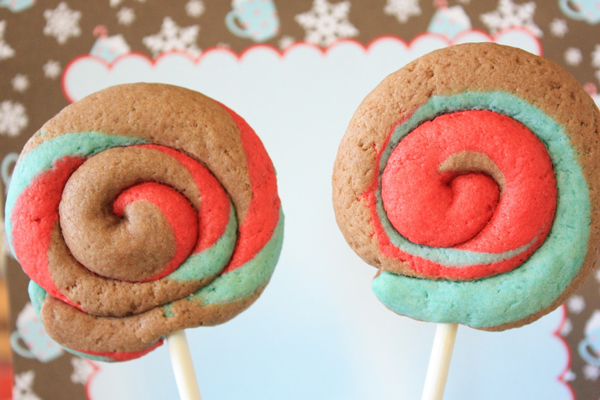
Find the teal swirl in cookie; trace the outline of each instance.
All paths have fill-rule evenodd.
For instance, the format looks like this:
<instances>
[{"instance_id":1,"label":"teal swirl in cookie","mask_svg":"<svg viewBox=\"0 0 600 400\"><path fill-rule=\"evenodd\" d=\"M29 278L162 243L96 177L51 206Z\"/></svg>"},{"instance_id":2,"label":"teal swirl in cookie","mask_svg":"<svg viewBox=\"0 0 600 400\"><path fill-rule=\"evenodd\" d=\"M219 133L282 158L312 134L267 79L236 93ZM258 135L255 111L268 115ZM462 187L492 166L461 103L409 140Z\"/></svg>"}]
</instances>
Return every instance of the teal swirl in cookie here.
<instances>
[{"instance_id":1,"label":"teal swirl in cookie","mask_svg":"<svg viewBox=\"0 0 600 400\"><path fill-rule=\"evenodd\" d=\"M459 323L480 328L506 324L523 319L550 306L566 289L580 271L588 250L591 205L587 183L575 152L563 127L550 116L513 94L497 91L493 92L465 92L449 96L433 96L393 130L387 145L380 158L380 176L372 207L373 216L379 224L378 237L383 254L410 260L409 265L422 274L453 278L454 280L415 278L384 271L373 281L372 288L377 296L387 307L400 314L427 321ZM500 178L487 171L496 181L503 179L500 200L520 191L511 191L511 179L518 181L513 185L523 185L531 175L535 177L530 195L510 200L517 211L506 212L506 219L497 217L501 203L496 198L497 207L476 232L473 240L437 238L435 232L409 241L410 229L402 226L403 221L392 223L389 210L395 210L394 204L386 208L384 171L395 149L417 129L440 117L468 119L469 124L480 124L486 136L477 138L478 142L485 139L501 153L501 157L495 157L493 148L483 159L506 159L512 150L509 143L497 140L488 121L501 121L503 133L512 119L536 136L549 156L552 169L549 173L542 166L539 174L530 171L538 156L533 153L520 156L510 165L500 169ZM552 198L543 200L541 206L534 203L545 195L543 186L554 183L550 176L556 181L555 211ZM448 245L435 246L436 241L450 240ZM511 167L521 174L511 178ZM404 235L398 232L397 225L409 233ZM439 136L449 135L453 129L449 128ZM522 212L532 201L534 205L528 211ZM494 230L495 217L501 229ZM464 150L477 151L467 145ZM528 235L522 236L524 230L530 230ZM540 211L545 205L550 210ZM525 134L519 131L519 140Z\"/></svg>"}]
</instances>

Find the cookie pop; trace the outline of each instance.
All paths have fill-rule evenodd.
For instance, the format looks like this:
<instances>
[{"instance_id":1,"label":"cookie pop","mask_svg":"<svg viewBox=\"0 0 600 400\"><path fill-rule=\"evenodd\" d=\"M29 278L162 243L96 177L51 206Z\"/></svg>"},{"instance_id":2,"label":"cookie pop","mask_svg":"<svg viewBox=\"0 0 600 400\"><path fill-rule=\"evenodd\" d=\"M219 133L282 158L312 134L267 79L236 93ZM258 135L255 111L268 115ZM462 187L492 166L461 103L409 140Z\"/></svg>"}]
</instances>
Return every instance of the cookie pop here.
<instances>
[{"instance_id":1,"label":"cookie pop","mask_svg":"<svg viewBox=\"0 0 600 400\"><path fill-rule=\"evenodd\" d=\"M600 221L598 202L600 112L578 82L555 63L514 48L487 43L458 45L429 53L387 77L365 99L356 112L341 143L333 174L333 198L337 221L348 243L364 260L380 269L372 284L375 295L392 311L415 319L439 323L467 325L478 329L499 331L528 324L559 307L581 284L598 262L598 229Z\"/></svg>"},{"instance_id":2,"label":"cookie pop","mask_svg":"<svg viewBox=\"0 0 600 400\"><path fill-rule=\"evenodd\" d=\"M140 357L159 346L166 335L193 327L224 323L249 307L260 295L271 277L282 247L283 221L274 168L259 138L243 119L223 105L196 92L171 85L139 83L112 87L91 95L67 107L43 126L26 144L15 168L6 203L6 230L13 253L31 279L30 297L49 335L68 350L87 358L104 361L122 361Z\"/></svg>"}]
</instances>

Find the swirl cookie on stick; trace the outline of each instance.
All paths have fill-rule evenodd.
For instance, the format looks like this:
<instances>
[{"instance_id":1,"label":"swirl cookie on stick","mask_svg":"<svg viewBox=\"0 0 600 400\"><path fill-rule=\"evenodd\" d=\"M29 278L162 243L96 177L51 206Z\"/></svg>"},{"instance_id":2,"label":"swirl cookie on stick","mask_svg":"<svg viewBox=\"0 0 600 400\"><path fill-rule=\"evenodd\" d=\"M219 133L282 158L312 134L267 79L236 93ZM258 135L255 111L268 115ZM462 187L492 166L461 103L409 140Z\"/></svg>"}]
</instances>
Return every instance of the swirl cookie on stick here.
<instances>
[{"instance_id":1,"label":"swirl cookie on stick","mask_svg":"<svg viewBox=\"0 0 600 400\"><path fill-rule=\"evenodd\" d=\"M160 84L131 84L112 87L91 95L67 107L49 121L28 141L15 168L6 205L6 230L13 253L31 279L30 296L49 335L66 348L85 357L108 361L122 361L142 356L160 345L165 335L186 328L224 323L244 310L258 298L271 277L282 247L283 221L274 168L259 138L244 120L223 105L198 93L183 88Z\"/></svg>"},{"instance_id":2,"label":"swirl cookie on stick","mask_svg":"<svg viewBox=\"0 0 600 400\"><path fill-rule=\"evenodd\" d=\"M387 77L367 96L357 110L340 145L333 176L333 198L337 221L349 245L367 262L380 269L371 286L377 297L391 310L416 319L442 323L458 323L480 329L499 331L528 324L555 309L580 286L598 261L600 214L599 204L600 112L580 84L557 64L518 49L489 43L458 45L429 53Z\"/></svg>"}]
</instances>

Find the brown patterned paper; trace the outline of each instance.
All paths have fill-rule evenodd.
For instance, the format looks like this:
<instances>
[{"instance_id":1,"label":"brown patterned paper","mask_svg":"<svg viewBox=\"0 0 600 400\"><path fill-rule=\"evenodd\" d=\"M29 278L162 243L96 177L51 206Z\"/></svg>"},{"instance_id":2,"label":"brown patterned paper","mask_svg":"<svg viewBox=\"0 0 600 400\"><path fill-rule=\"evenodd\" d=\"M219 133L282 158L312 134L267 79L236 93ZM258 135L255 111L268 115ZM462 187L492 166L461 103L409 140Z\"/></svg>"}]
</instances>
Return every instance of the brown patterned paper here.
<instances>
[{"instance_id":1,"label":"brown patterned paper","mask_svg":"<svg viewBox=\"0 0 600 400\"><path fill-rule=\"evenodd\" d=\"M273 1L270 6L278 17L257 22L229 1L207 0L174 0L167 2L152 0L0 0L0 159L2 163L3 188L7 183L15 158L26 140L47 120L68 104L61 87L61 74L68 63L78 56L91 53L110 61L124 53L137 52L152 58L165 51L177 50L197 54L210 47L225 46L238 53L259 42L283 50L297 41L308 41L324 48L339 39L349 38L366 44L383 35L396 36L408 41L421 33L429 31L452 38L469 28L493 34L505 28L519 26L529 30L540 40L545 56L557 62L574 75L590 94L596 96L600 78L600 9L594 9L594 1L580 0L580 8L565 0L349 0L343 1L323 0ZM560 332L570 347L572 355L571 367L561 378L569 383L577 399L597 399L600 395L600 271L567 301L567 318ZM14 354L15 399L85 399L85 384L94 373L94 365L70 355L57 353L52 361L44 362ZM28 280L14 259L9 257L7 271L11 309L10 332L16 331L17 320L28 302L26 287Z\"/></svg>"}]
</instances>

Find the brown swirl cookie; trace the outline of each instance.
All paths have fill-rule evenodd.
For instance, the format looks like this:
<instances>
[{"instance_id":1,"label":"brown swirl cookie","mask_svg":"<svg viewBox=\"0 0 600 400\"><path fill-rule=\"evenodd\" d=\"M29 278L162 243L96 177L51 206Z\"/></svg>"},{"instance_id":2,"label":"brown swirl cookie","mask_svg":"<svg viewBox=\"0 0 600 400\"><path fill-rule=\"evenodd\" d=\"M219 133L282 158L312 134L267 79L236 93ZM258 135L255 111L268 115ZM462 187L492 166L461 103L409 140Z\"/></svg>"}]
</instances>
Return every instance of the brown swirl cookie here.
<instances>
[{"instance_id":1,"label":"brown swirl cookie","mask_svg":"<svg viewBox=\"0 0 600 400\"><path fill-rule=\"evenodd\" d=\"M598 185L600 174L596 161L600 155L600 112L578 82L555 63L515 48L488 43L456 45L429 53L387 77L367 96L353 116L339 149L333 173L333 199L338 225L351 247L367 262L381 269L372 289L386 306L403 315L434 322L457 322L481 329L501 330L529 323L556 308L581 285L597 263L600 218Z\"/></svg>"},{"instance_id":2,"label":"brown swirl cookie","mask_svg":"<svg viewBox=\"0 0 600 400\"><path fill-rule=\"evenodd\" d=\"M283 222L273 166L261 142L245 121L223 105L198 93L183 88L160 84L132 84L112 87L91 95L67 107L43 126L27 143L16 167L7 203L7 231L14 254L32 280L30 294L49 335L63 346L92 358L117 361L139 357L159 345L163 336L172 331L196 326L220 324L232 318L253 303L269 281L281 249Z\"/></svg>"}]
</instances>

